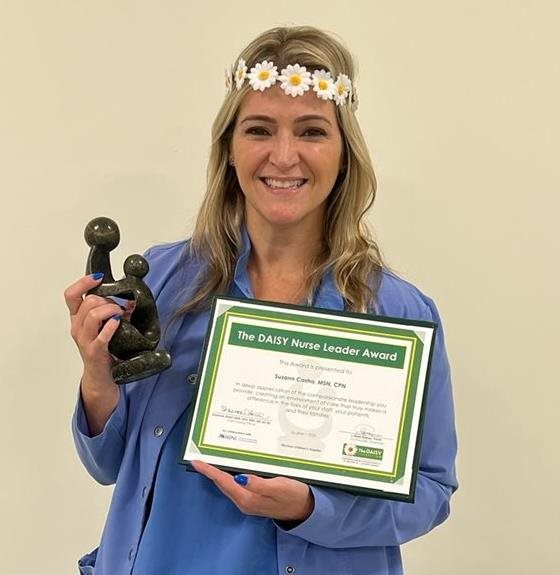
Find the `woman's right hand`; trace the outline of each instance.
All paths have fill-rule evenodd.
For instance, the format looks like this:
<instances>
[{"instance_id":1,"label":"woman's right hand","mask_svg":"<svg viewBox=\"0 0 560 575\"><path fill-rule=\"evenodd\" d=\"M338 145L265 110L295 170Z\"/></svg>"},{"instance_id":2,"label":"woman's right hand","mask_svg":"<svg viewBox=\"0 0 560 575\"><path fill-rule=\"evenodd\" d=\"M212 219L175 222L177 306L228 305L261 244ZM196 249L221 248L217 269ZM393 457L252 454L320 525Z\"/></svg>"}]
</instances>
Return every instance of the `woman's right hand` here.
<instances>
[{"instance_id":1,"label":"woman's right hand","mask_svg":"<svg viewBox=\"0 0 560 575\"><path fill-rule=\"evenodd\" d=\"M118 386L113 381L111 370L114 360L108 349L108 345L119 324L123 311L120 306L110 300L94 295L86 295L89 290L100 284L102 278L96 279L96 273L83 277L66 288L64 296L70 314L71 326L71 334L77 346L84 365L81 386L82 399L91 434L96 435L101 432L105 424L118 402L119 394Z\"/></svg>"}]
</instances>

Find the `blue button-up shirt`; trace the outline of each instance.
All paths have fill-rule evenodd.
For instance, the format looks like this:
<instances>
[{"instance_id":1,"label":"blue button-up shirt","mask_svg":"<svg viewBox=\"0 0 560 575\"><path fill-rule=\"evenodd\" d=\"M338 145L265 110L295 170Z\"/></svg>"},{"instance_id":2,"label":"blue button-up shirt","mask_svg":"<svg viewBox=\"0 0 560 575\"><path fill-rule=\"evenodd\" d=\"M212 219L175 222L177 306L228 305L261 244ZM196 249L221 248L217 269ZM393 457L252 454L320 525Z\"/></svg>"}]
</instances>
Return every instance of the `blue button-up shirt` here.
<instances>
[{"instance_id":1,"label":"blue button-up shirt","mask_svg":"<svg viewBox=\"0 0 560 575\"><path fill-rule=\"evenodd\" d=\"M80 458L92 476L102 484L116 484L99 548L80 560L81 573L101 575L180 573L201 575L219 573L256 575L262 571L248 571L247 549L258 549L266 536L266 542L275 541L275 553L267 547L266 560L273 562L270 573L304 575L323 575L327 572L339 575L401 575L402 567L399 545L429 531L448 517L450 496L457 486L454 465L456 441L449 369L439 316L433 302L413 286L387 271L383 272L375 310L379 315L432 321L439 324L432 361L415 502L411 504L355 495L329 488L312 486L315 504L311 517L295 527L287 529L270 520L262 520L267 534L251 529L246 530L248 540L235 545L235 529L214 531L211 522L229 519L230 507L208 503L208 512L195 515L201 532L208 529L221 538L193 548L192 537L183 538L184 533L193 533L191 525L182 532L177 526L192 519L189 513L159 506L158 492L152 490L164 479L157 472L163 446L193 397L195 376L209 317L206 311L187 314L183 319L171 321L175 310L195 288L197 275L204 269L204 262L194 260L183 242L152 248L147 255L151 268L146 280L156 297L159 313L164 325L170 321L161 344L173 355L173 366L162 374L121 387L118 405L99 435L90 437L82 404L78 401L73 420L73 433ZM167 524L166 542L185 550L174 557L182 562L182 570L170 571L165 563L157 563L157 557L167 553L145 523L149 497L154 492L151 518L157 518L157 528L163 530ZM245 235L245 246L238 260L231 295L242 297L253 297L246 267L251 245ZM345 303L328 274L319 286L314 302L314 306L343 311ZM220 559L227 562L221 571L214 561L217 547L221 550ZM196 482L209 481L198 476Z\"/></svg>"}]
</instances>

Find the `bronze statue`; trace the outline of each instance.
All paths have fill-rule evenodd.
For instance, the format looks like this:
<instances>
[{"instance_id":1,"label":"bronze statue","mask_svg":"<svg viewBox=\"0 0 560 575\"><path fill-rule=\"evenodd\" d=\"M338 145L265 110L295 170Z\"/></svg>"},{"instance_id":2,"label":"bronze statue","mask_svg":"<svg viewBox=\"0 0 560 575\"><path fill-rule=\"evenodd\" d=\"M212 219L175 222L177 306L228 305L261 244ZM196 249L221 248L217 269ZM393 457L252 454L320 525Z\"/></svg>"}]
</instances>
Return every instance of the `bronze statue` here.
<instances>
[{"instance_id":1,"label":"bronze statue","mask_svg":"<svg viewBox=\"0 0 560 575\"><path fill-rule=\"evenodd\" d=\"M86 274L100 272L104 274L102 283L88 293L104 297L114 297L134 302L134 308L129 319L123 317L117 330L109 343L109 351L117 360L111 371L116 384L124 384L151 376L170 367L172 358L166 350L156 350L161 335L161 331L154 296L142 279L148 272L150 266L143 256L136 254L128 256L123 265L125 277L119 280L113 278L109 253L119 245L120 233L116 222L106 217L98 217L89 222L84 231L84 236L90 250L86 266Z\"/></svg>"}]
</instances>

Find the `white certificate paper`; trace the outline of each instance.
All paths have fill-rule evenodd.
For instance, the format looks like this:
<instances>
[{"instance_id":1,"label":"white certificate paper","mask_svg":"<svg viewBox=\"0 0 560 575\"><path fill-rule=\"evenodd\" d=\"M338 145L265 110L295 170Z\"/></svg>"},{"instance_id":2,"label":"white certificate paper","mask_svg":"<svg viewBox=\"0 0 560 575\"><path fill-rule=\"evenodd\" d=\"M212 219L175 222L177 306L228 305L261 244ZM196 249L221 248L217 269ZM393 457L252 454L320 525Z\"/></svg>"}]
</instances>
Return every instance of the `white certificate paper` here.
<instances>
[{"instance_id":1,"label":"white certificate paper","mask_svg":"<svg viewBox=\"0 0 560 575\"><path fill-rule=\"evenodd\" d=\"M413 502L429 367L436 325L429 322L332 312L324 310L216 297L199 372L199 387L193 414L185 433L181 462L200 460L231 470L250 472L265 476L290 476L312 484L324 485L375 496Z\"/></svg>"}]
</instances>

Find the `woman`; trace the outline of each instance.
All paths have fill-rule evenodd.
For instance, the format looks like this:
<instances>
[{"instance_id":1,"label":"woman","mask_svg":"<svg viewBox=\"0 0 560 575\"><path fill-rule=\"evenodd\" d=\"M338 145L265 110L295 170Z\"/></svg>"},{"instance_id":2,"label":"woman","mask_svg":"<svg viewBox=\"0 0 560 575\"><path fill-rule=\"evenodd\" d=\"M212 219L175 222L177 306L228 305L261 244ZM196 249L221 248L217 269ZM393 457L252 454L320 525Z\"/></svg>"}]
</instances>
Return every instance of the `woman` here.
<instances>
[{"instance_id":1,"label":"woman","mask_svg":"<svg viewBox=\"0 0 560 575\"><path fill-rule=\"evenodd\" d=\"M111 379L111 358L106 347L119 322L121 310L115 303L85 293L101 281L96 274L79 279L64 293L71 316L72 332L85 365L72 426L80 459L98 482L116 485L100 548L80 561L81 573L110 574L276 574L281 573L402 574L399 545L430 530L448 516L450 496L456 487L454 460L456 449L449 371L441 329L436 338L415 504L409 504L352 495L282 477L266 479L249 474L235 477L200 461L189 473L176 463L185 426L185 411L192 401L198 362L209 315L208 300L215 293L282 302L440 322L433 301L383 268L381 256L362 218L374 199L375 180L371 162L355 116L354 66L347 50L326 33L310 27L276 28L259 35L242 53L228 79L228 93L214 123L207 191L192 240L149 249L150 272L146 279L156 297L162 322L167 325L165 346L174 358L173 367L159 376L118 388Z\"/></svg>"}]
</instances>

